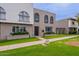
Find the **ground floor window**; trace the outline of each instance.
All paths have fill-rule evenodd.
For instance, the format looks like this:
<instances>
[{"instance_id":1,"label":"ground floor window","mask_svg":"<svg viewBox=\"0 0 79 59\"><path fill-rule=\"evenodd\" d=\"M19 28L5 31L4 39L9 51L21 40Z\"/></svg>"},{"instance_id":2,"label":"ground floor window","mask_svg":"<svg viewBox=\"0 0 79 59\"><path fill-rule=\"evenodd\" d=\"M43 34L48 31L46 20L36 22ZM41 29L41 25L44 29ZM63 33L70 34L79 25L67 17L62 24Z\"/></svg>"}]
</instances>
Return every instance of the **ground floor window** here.
<instances>
[{"instance_id":1,"label":"ground floor window","mask_svg":"<svg viewBox=\"0 0 79 59\"><path fill-rule=\"evenodd\" d=\"M18 32L26 32L26 28L24 27L14 26L13 25L12 30L13 33Z\"/></svg>"},{"instance_id":2,"label":"ground floor window","mask_svg":"<svg viewBox=\"0 0 79 59\"><path fill-rule=\"evenodd\" d=\"M56 28L56 33L61 34L65 34L66 33L66 29L64 28Z\"/></svg>"},{"instance_id":3,"label":"ground floor window","mask_svg":"<svg viewBox=\"0 0 79 59\"><path fill-rule=\"evenodd\" d=\"M45 31L48 32L52 32L52 27L45 27Z\"/></svg>"},{"instance_id":4,"label":"ground floor window","mask_svg":"<svg viewBox=\"0 0 79 59\"><path fill-rule=\"evenodd\" d=\"M30 33L26 31L26 27L25 27L13 26L12 29L12 33L10 34L15 35L19 35L28 34Z\"/></svg>"}]
</instances>

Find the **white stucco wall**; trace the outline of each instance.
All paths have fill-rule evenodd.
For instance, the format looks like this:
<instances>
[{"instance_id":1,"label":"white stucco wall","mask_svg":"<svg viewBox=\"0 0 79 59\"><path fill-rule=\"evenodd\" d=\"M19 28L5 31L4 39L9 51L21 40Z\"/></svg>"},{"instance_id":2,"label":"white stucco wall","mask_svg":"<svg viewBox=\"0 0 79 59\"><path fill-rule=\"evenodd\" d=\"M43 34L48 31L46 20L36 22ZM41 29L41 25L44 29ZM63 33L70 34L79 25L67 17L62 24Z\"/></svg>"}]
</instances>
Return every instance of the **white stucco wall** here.
<instances>
[{"instance_id":1,"label":"white stucco wall","mask_svg":"<svg viewBox=\"0 0 79 59\"><path fill-rule=\"evenodd\" d=\"M68 20L68 27L78 27L78 25L77 21L72 20ZM74 22L74 25L71 23Z\"/></svg>"},{"instance_id":2,"label":"white stucco wall","mask_svg":"<svg viewBox=\"0 0 79 59\"><path fill-rule=\"evenodd\" d=\"M26 11L30 16L30 20L29 18L30 22L23 22L21 23L33 24L33 5L30 3L0 3L0 7L4 8L6 12L6 20L0 20L0 21L5 22L5 21L8 22L15 22L15 23L19 22L19 15L18 17L19 12L24 11Z\"/></svg>"}]
</instances>

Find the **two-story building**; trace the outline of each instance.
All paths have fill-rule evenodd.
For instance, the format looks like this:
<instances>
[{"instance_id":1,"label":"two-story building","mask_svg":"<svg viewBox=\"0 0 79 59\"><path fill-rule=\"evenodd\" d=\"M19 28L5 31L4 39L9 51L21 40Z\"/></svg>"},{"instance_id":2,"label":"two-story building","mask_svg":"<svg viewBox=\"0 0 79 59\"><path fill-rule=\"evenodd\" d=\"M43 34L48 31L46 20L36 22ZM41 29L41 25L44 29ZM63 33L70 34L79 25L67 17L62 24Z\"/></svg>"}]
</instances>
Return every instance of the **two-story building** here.
<instances>
[{"instance_id":1,"label":"two-story building","mask_svg":"<svg viewBox=\"0 0 79 59\"><path fill-rule=\"evenodd\" d=\"M0 3L0 40L3 39L7 39L5 40L10 39L24 38L29 36L30 35L31 36L33 36L33 25L32 27L33 23L33 18L34 20L33 13L33 5L30 3ZM27 34L29 33L29 35ZM21 35L18 35L19 34Z\"/></svg>"},{"instance_id":2,"label":"two-story building","mask_svg":"<svg viewBox=\"0 0 79 59\"><path fill-rule=\"evenodd\" d=\"M34 26L33 24L34 28L34 35L37 36L44 36L42 35L46 32L55 32L55 16L57 16L53 13L47 11L34 8Z\"/></svg>"},{"instance_id":3,"label":"two-story building","mask_svg":"<svg viewBox=\"0 0 79 59\"><path fill-rule=\"evenodd\" d=\"M78 24L76 20L76 18L66 18L68 19L64 19L62 20L56 21L56 30L55 28L56 31L54 32L61 34L67 33L68 35L68 33L73 34L78 33Z\"/></svg>"}]
</instances>

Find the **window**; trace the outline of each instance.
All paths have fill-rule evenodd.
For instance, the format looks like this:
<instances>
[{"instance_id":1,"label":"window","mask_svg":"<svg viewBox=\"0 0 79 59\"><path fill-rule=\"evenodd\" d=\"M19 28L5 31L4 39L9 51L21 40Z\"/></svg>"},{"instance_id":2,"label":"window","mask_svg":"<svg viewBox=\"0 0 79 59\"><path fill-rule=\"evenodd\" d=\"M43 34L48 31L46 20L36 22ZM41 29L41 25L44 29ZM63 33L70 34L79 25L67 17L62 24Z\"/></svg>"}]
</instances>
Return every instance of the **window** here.
<instances>
[{"instance_id":1,"label":"window","mask_svg":"<svg viewBox=\"0 0 79 59\"><path fill-rule=\"evenodd\" d=\"M72 22L73 25L76 23Z\"/></svg>"},{"instance_id":2,"label":"window","mask_svg":"<svg viewBox=\"0 0 79 59\"><path fill-rule=\"evenodd\" d=\"M29 21L29 14L27 12L23 11L22 10L19 14L19 21L24 21L22 22Z\"/></svg>"},{"instance_id":3,"label":"window","mask_svg":"<svg viewBox=\"0 0 79 59\"><path fill-rule=\"evenodd\" d=\"M12 31L13 33L20 32L26 32L26 28L25 27L13 26Z\"/></svg>"},{"instance_id":4,"label":"window","mask_svg":"<svg viewBox=\"0 0 79 59\"><path fill-rule=\"evenodd\" d=\"M39 22L39 15L40 14L36 13L34 15L34 20L35 22Z\"/></svg>"},{"instance_id":5,"label":"window","mask_svg":"<svg viewBox=\"0 0 79 59\"><path fill-rule=\"evenodd\" d=\"M24 27L20 27L20 32L26 32L26 28Z\"/></svg>"},{"instance_id":6,"label":"window","mask_svg":"<svg viewBox=\"0 0 79 59\"><path fill-rule=\"evenodd\" d=\"M45 31L48 32L52 32L52 27L45 27Z\"/></svg>"},{"instance_id":7,"label":"window","mask_svg":"<svg viewBox=\"0 0 79 59\"><path fill-rule=\"evenodd\" d=\"M53 16L51 16L50 19L50 23L53 24Z\"/></svg>"},{"instance_id":8,"label":"window","mask_svg":"<svg viewBox=\"0 0 79 59\"><path fill-rule=\"evenodd\" d=\"M13 33L17 32L15 30L15 26L13 26L12 31Z\"/></svg>"},{"instance_id":9,"label":"window","mask_svg":"<svg viewBox=\"0 0 79 59\"><path fill-rule=\"evenodd\" d=\"M44 18L44 23L48 23L48 15L45 15Z\"/></svg>"},{"instance_id":10,"label":"window","mask_svg":"<svg viewBox=\"0 0 79 59\"><path fill-rule=\"evenodd\" d=\"M6 18L6 14L5 10L1 7L0 8L0 20L5 20Z\"/></svg>"}]
</instances>

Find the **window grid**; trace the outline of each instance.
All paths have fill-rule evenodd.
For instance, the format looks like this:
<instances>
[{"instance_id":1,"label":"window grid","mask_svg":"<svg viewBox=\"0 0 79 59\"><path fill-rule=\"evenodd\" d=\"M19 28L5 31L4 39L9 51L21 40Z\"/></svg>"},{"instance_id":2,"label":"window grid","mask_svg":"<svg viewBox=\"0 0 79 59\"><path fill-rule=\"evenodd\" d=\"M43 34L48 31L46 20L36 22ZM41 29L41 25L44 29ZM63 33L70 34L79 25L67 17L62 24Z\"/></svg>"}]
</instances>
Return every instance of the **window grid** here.
<instances>
[{"instance_id":1,"label":"window grid","mask_svg":"<svg viewBox=\"0 0 79 59\"><path fill-rule=\"evenodd\" d=\"M48 23L48 15L45 15L44 18L44 23Z\"/></svg>"},{"instance_id":2,"label":"window grid","mask_svg":"<svg viewBox=\"0 0 79 59\"><path fill-rule=\"evenodd\" d=\"M23 11L21 13L20 11L19 17L19 21L21 21L25 22L25 21L29 22L29 14L27 12Z\"/></svg>"},{"instance_id":3,"label":"window grid","mask_svg":"<svg viewBox=\"0 0 79 59\"><path fill-rule=\"evenodd\" d=\"M34 20L35 22L39 22L39 15L40 14L36 13L34 15Z\"/></svg>"},{"instance_id":4,"label":"window grid","mask_svg":"<svg viewBox=\"0 0 79 59\"><path fill-rule=\"evenodd\" d=\"M5 10L1 7L0 8L0 20L5 20L6 18L6 14Z\"/></svg>"}]
</instances>

